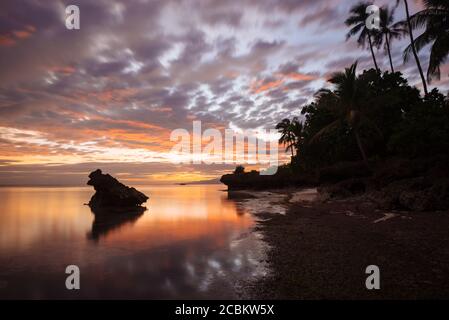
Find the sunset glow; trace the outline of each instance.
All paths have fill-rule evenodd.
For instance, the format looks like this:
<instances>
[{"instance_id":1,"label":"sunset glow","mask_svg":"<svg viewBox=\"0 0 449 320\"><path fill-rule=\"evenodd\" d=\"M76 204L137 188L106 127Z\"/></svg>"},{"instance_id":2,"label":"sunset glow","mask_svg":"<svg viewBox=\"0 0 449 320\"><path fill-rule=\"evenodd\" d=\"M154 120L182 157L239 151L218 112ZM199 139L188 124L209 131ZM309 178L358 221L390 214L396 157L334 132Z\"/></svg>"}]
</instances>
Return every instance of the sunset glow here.
<instances>
[{"instance_id":1,"label":"sunset glow","mask_svg":"<svg viewBox=\"0 0 449 320\"><path fill-rule=\"evenodd\" d=\"M66 30L61 15L62 5L57 1L49 1L47 6L41 6L38 1L28 1L26 5L2 3L2 12L10 12L2 20L0 34L0 184L59 184L85 184L85 179L79 168L94 168L106 163L113 172L123 164L133 164L136 168L127 172L127 179L144 183L153 181L180 182L216 177L233 169L236 163L229 163L220 167L204 165L177 166L172 163L176 158L170 151L174 144L169 138L172 131L178 128L191 130L193 120L203 121L203 128L244 130L273 129L277 122L288 116L300 116L301 107L310 100L316 90L325 85L330 73L343 68L358 58L360 69L372 67L370 57L364 50L356 50L356 42L345 42L346 26L342 23L353 1L288 1L275 3L271 1L244 1L240 4L202 0L200 11L189 1L137 1L131 3L114 0L112 8L108 2L78 1L82 14L82 27L78 30ZM400 70L419 86L413 63L402 65L401 45L396 45L393 52L393 59ZM441 88L448 87L447 76L431 84ZM288 155L281 154L280 163L288 161ZM71 171L70 177L55 175ZM444 64L442 74L447 73L449 67ZM412 3L413 11L420 5ZM389 1L378 1L380 5Z\"/></svg>"}]
</instances>

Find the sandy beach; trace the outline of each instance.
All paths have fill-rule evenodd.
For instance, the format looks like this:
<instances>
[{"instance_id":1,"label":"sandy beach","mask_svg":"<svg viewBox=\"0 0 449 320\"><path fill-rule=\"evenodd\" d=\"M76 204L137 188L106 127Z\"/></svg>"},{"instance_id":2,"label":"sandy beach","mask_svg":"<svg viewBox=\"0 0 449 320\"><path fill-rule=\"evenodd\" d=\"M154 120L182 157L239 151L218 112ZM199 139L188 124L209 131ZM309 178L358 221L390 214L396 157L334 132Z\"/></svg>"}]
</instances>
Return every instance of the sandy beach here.
<instances>
[{"instance_id":1,"label":"sandy beach","mask_svg":"<svg viewBox=\"0 0 449 320\"><path fill-rule=\"evenodd\" d=\"M249 290L253 298L264 299L439 299L449 296L449 235L447 228L449 221L449 212L408 212L379 210L372 204L356 198L325 202L320 201L316 189L287 189L258 192L244 191L238 203L259 218L254 231L261 234L268 246L267 259L271 272L262 280L252 284ZM368 276L365 272L367 265L376 265L380 268L381 290L367 290L364 282Z\"/></svg>"}]
</instances>

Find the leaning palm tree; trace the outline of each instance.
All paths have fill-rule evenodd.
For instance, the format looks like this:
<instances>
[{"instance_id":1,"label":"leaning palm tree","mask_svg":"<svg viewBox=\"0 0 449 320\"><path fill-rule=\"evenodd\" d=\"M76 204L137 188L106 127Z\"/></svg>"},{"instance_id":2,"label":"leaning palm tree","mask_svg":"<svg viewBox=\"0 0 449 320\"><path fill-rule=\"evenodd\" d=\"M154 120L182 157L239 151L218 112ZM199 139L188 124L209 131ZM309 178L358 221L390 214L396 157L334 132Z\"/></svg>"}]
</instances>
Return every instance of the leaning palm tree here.
<instances>
[{"instance_id":1,"label":"leaning palm tree","mask_svg":"<svg viewBox=\"0 0 449 320\"><path fill-rule=\"evenodd\" d=\"M300 147L303 137L303 124L296 118L298 117L294 117L292 123L292 131L295 138L294 146L295 146L296 152L298 155L298 151Z\"/></svg>"},{"instance_id":2,"label":"leaning palm tree","mask_svg":"<svg viewBox=\"0 0 449 320\"><path fill-rule=\"evenodd\" d=\"M293 119L293 122L288 119L284 119L279 123L275 127L281 135L280 140L279 138L279 143L284 144L286 147L286 152L291 151L292 158L294 155L293 150L295 146L297 140L295 136L295 123L296 119Z\"/></svg>"},{"instance_id":3,"label":"leaning palm tree","mask_svg":"<svg viewBox=\"0 0 449 320\"><path fill-rule=\"evenodd\" d=\"M429 65L427 73L427 79L430 83L434 77L439 80L441 74L440 67L446 60L449 54L449 0L424 0L425 9L417 13L410 17L410 22L413 29L418 28L425 27L425 31L415 39L415 46L418 52L427 45L431 44L431 48L429 61ZM409 44L404 53L407 59L413 49Z\"/></svg>"},{"instance_id":4,"label":"leaning palm tree","mask_svg":"<svg viewBox=\"0 0 449 320\"><path fill-rule=\"evenodd\" d=\"M330 109L335 116L335 120L323 128L314 135L310 141L312 144L324 134L336 128L344 121L349 125L353 133L362 158L367 167L369 167L368 160L360 134L361 122L366 118L361 110L363 98L363 88L359 87L360 82L356 74L357 61L343 72L334 73L328 81L335 85L335 90L323 89L317 93L317 99Z\"/></svg>"},{"instance_id":5,"label":"leaning palm tree","mask_svg":"<svg viewBox=\"0 0 449 320\"><path fill-rule=\"evenodd\" d=\"M405 53L404 51L404 62L407 62L409 54L406 52L410 51L413 53L423 85L423 89L426 96L428 93L427 84L424 75L419 58L415 45L415 41L413 33L413 29L410 17L409 5L407 0L402 0L404 4L405 8L406 16L406 20L402 22L399 23L399 25L404 25L404 23L407 27L407 33L409 34L410 40L409 50L406 49ZM397 5L402 1L400 0L396 0Z\"/></svg>"},{"instance_id":6,"label":"leaning palm tree","mask_svg":"<svg viewBox=\"0 0 449 320\"><path fill-rule=\"evenodd\" d=\"M350 27L352 27L348 33L347 33L346 37L347 41L350 37L358 35L357 41L359 45L364 48L367 40L368 42L374 64L377 71L379 70L373 47L373 38L375 31L369 30L367 26L366 21L369 16L366 12L366 8L371 4L363 2L361 2L354 6L350 10L350 16L346 19L345 24Z\"/></svg>"},{"instance_id":7,"label":"leaning palm tree","mask_svg":"<svg viewBox=\"0 0 449 320\"><path fill-rule=\"evenodd\" d=\"M380 9L380 30L375 35L374 43L379 49L383 44L386 53L388 54L391 70L392 74L395 72L391 54L391 44L392 40L396 39L400 39L406 32L403 26L397 24L393 24L394 18L395 9L391 9L387 6Z\"/></svg>"}]
</instances>

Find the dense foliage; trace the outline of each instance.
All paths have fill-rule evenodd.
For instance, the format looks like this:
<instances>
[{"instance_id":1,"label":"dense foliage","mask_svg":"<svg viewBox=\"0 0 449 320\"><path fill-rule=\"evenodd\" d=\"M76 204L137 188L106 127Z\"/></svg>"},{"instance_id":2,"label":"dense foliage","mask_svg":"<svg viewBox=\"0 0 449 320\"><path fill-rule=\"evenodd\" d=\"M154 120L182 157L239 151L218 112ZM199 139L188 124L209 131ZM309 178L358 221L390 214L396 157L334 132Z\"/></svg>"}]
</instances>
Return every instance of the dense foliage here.
<instances>
[{"instance_id":1,"label":"dense foliage","mask_svg":"<svg viewBox=\"0 0 449 320\"><path fill-rule=\"evenodd\" d=\"M399 72L394 73L386 72L381 74L372 69L355 77L355 64L344 73L334 75L333 81L339 81L333 90L322 90L317 93L313 102L301 108L304 118L303 127L291 145L297 149L296 154L292 159L293 164L306 169L329 165L338 162L364 160L354 133L358 132L361 145L368 158L373 159L391 156L399 156L411 158L437 154L449 154L449 98L440 93L435 89L423 99L417 89L409 85Z\"/></svg>"},{"instance_id":2,"label":"dense foliage","mask_svg":"<svg viewBox=\"0 0 449 320\"><path fill-rule=\"evenodd\" d=\"M357 74L357 62L342 72L334 73L328 81L334 86L330 89L322 89L317 92L312 103L301 107L302 118L284 119L276 127L282 135L280 142L286 145L292 156L292 169L299 168L307 171L345 161L363 161L368 168L371 161L392 157L400 157L409 159L439 155L449 155L449 96L445 96L436 89L429 92L416 51L422 50L424 46L430 44L429 68L427 73L428 79L440 77L440 65L445 62L449 52L449 2L440 0L424 1L425 9L410 16L407 0L397 0L398 4L402 2L406 11L407 20L394 23L394 11L386 7L381 8L381 26L379 30L368 30L365 24L367 16L365 9L371 3L361 2L352 8L345 23L350 29L347 35L348 39L355 36L362 47L368 42L374 65L373 69ZM423 97L417 88L409 85L401 73L395 72L391 56L391 40L408 35L410 43L404 51L405 59L414 54L417 66L417 71L423 82ZM378 67L374 50L384 45L391 71L382 72ZM415 39L412 31L423 26L425 31Z\"/></svg>"}]
</instances>

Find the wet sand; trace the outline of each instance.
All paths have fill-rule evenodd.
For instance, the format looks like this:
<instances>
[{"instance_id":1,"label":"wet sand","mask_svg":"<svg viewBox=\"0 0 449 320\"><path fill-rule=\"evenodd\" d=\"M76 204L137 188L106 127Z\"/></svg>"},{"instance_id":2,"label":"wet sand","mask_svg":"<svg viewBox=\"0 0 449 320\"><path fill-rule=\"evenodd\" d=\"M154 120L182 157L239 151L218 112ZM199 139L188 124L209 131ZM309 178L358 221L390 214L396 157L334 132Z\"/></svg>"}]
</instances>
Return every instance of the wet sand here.
<instances>
[{"instance_id":1,"label":"wet sand","mask_svg":"<svg viewBox=\"0 0 449 320\"><path fill-rule=\"evenodd\" d=\"M355 199L322 203L316 199L316 190L311 189L299 191L290 189L259 192L251 192L251 199L240 199L239 203L256 216L258 221L255 231L261 234L268 245L267 260L271 272L264 278L251 284L249 290L253 298L264 299L449 299L449 212L427 212L415 213L377 210L372 204ZM367 265L377 265L380 269L380 290L367 290L364 282L368 276L365 272Z\"/></svg>"}]
</instances>

